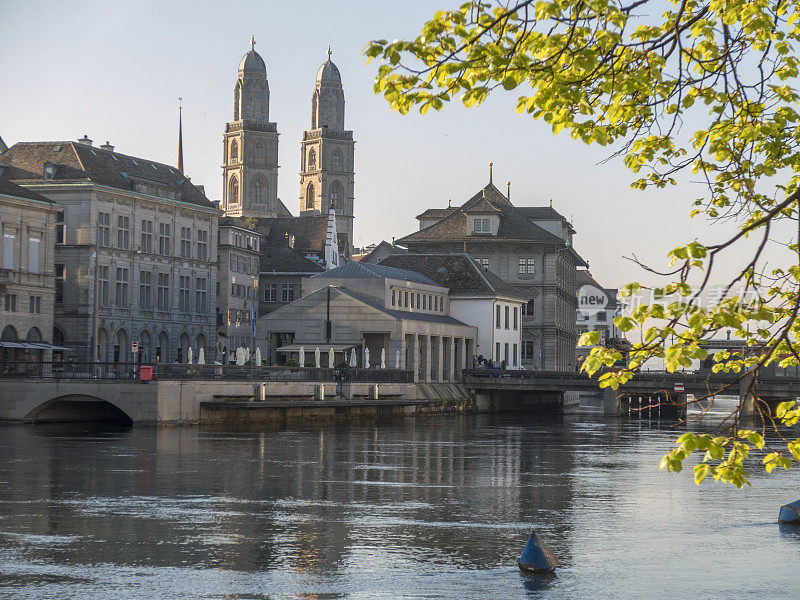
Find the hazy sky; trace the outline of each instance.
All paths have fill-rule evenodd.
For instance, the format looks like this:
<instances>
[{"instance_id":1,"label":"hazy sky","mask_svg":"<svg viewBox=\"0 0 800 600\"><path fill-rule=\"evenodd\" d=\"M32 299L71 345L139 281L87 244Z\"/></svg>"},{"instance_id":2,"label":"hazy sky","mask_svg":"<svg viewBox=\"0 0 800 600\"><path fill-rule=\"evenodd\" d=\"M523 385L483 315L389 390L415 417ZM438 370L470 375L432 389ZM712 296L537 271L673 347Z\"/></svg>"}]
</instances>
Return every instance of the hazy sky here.
<instances>
[{"instance_id":1,"label":"hazy sky","mask_svg":"<svg viewBox=\"0 0 800 600\"><path fill-rule=\"evenodd\" d=\"M221 141L225 122L232 119L234 85L239 62L254 33L257 50L266 61L271 94L270 119L277 122L280 139L279 196L296 215L299 204L299 139L310 123L310 101L316 74L329 44L342 75L346 101L346 127L353 130L356 142L355 209L355 240L357 245L403 236L419 227L414 217L426 208L464 202L488 181L488 162L494 161L494 182L504 191L506 181L512 180L512 201L519 205L546 205L552 198L553 206L572 221L577 231L575 245L601 283L612 287L643 276L622 257L632 253L655 262L679 242L706 235L703 221L687 222L691 201L704 190L689 184L668 191L638 192L628 190L632 177L618 159L602 165L610 150L586 146L564 135L552 136L548 125L512 111L516 94L497 95L480 108L467 110L457 103L436 114L401 116L389 111L385 101L371 92L376 65L366 66L361 50L370 39L412 36L436 9L460 5L460 0L407 0L397 3L369 1L306 2L240 1L235 3L177 2L85 2L0 0L0 135L9 146L17 141L77 139L86 134L99 145L107 140L120 152L175 164L177 143L177 97L183 96L184 157L186 173L214 200L221 200Z\"/></svg>"}]
</instances>

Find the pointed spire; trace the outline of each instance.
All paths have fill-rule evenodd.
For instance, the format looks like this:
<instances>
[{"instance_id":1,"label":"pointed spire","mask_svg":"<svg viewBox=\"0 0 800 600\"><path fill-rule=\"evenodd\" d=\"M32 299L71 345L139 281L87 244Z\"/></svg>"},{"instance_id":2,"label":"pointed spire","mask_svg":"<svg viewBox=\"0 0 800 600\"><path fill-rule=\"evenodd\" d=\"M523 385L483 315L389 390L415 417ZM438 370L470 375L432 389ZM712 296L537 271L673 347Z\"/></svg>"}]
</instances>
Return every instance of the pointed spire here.
<instances>
[{"instance_id":1,"label":"pointed spire","mask_svg":"<svg viewBox=\"0 0 800 600\"><path fill-rule=\"evenodd\" d=\"M254 51L255 44L256 42L255 43L254 33L251 37L250 43L251 45L251 51Z\"/></svg>"},{"instance_id":2,"label":"pointed spire","mask_svg":"<svg viewBox=\"0 0 800 600\"><path fill-rule=\"evenodd\" d=\"M493 162L490 162L489 165L489 183L492 184L493 180Z\"/></svg>"},{"instance_id":3,"label":"pointed spire","mask_svg":"<svg viewBox=\"0 0 800 600\"><path fill-rule=\"evenodd\" d=\"M183 159L182 136L182 97L179 97L179 133L178 148L177 169L182 175L184 171L183 164Z\"/></svg>"},{"instance_id":4,"label":"pointed spire","mask_svg":"<svg viewBox=\"0 0 800 600\"><path fill-rule=\"evenodd\" d=\"M331 47L329 44L327 52L328 62L329 60L330 62L332 53Z\"/></svg>"},{"instance_id":5,"label":"pointed spire","mask_svg":"<svg viewBox=\"0 0 800 600\"><path fill-rule=\"evenodd\" d=\"M511 183L509 180L507 183L507 199L510 200L510 193Z\"/></svg>"}]
</instances>

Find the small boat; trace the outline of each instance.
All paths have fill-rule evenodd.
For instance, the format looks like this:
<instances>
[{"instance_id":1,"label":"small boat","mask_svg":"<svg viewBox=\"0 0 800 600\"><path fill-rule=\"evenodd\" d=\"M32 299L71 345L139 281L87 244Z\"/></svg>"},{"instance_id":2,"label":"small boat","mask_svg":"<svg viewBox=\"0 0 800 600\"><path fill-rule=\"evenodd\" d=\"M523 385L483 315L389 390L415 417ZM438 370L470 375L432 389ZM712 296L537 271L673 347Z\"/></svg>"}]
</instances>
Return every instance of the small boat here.
<instances>
[{"instance_id":1,"label":"small boat","mask_svg":"<svg viewBox=\"0 0 800 600\"><path fill-rule=\"evenodd\" d=\"M795 523L800 524L800 500L791 503L780 507L778 521L780 523Z\"/></svg>"}]
</instances>

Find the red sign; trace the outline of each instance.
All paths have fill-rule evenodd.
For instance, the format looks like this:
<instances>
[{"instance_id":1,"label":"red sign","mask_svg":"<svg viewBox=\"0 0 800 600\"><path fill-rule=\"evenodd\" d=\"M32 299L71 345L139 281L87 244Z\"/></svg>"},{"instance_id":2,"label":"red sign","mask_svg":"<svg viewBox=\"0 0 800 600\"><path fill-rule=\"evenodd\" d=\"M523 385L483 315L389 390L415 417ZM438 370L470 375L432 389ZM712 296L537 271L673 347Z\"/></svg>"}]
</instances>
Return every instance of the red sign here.
<instances>
[{"instance_id":1,"label":"red sign","mask_svg":"<svg viewBox=\"0 0 800 600\"><path fill-rule=\"evenodd\" d=\"M675 383L674 386L674 392L679 392L681 393L685 391L685 388L683 383Z\"/></svg>"},{"instance_id":2,"label":"red sign","mask_svg":"<svg viewBox=\"0 0 800 600\"><path fill-rule=\"evenodd\" d=\"M132 341L131 344L131 350L134 354L138 353L138 341Z\"/></svg>"}]
</instances>

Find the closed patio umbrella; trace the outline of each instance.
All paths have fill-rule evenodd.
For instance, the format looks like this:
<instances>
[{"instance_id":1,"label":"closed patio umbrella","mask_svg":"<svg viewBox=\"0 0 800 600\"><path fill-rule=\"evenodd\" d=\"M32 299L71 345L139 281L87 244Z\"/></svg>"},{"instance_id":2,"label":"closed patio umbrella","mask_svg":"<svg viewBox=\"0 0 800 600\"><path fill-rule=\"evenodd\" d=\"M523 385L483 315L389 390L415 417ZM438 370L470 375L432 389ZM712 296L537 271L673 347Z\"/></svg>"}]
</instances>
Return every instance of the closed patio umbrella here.
<instances>
[{"instance_id":1,"label":"closed patio umbrella","mask_svg":"<svg viewBox=\"0 0 800 600\"><path fill-rule=\"evenodd\" d=\"M302 367L305 365L305 353L304 348L302 345L299 350L299 366Z\"/></svg>"},{"instance_id":2,"label":"closed patio umbrella","mask_svg":"<svg viewBox=\"0 0 800 600\"><path fill-rule=\"evenodd\" d=\"M315 354L314 352L315 358L315 366L316 368L320 368L320 350L318 346L315 349Z\"/></svg>"},{"instance_id":3,"label":"closed patio umbrella","mask_svg":"<svg viewBox=\"0 0 800 600\"><path fill-rule=\"evenodd\" d=\"M333 349L332 346L329 350L328 355L329 368L333 368L335 365L335 354Z\"/></svg>"},{"instance_id":4,"label":"closed patio umbrella","mask_svg":"<svg viewBox=\"0 0 800 600\"><path fill-rule=\"evenodd\" d=\"M369 348L365 348L364 359L364 366L365 370L370 368L370 364L369 360L370 356Z\"/></svg>"},{"instance_id":5,"label":"closed patio umbrella","mask_svg":"<svg viewBox=\"0 0 800 600\"><path fill-rule=\"evenodd\" d=\"M386 353L385 348L381 348L381 359L380 368L382 369L386 369Z\"/></svg>"}]
</instances>

